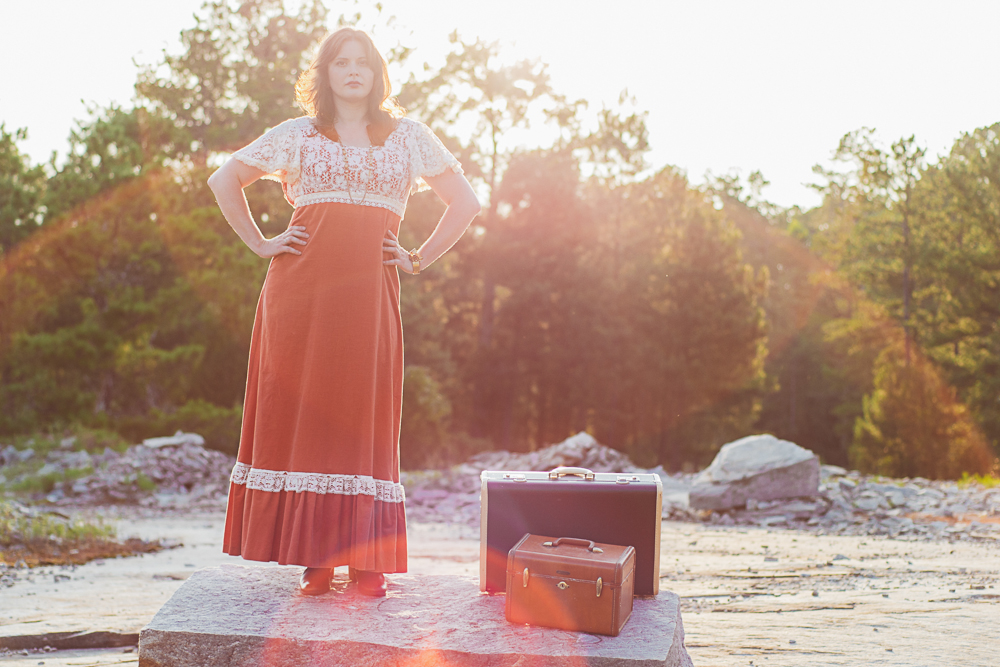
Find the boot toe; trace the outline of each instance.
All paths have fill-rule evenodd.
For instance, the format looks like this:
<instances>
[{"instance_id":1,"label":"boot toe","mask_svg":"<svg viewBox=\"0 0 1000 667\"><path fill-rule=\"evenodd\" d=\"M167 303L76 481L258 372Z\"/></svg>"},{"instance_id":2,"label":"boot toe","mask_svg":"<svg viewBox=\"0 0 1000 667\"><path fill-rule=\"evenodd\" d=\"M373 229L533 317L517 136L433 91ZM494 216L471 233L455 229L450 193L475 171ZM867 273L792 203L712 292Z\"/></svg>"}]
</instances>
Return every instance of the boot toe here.
<instances>
[{"instance_id":1,"label":"boot toe","mask_svg":"<svg viewBox=\"0 0 1000 667\"><path fill-rule=\"evenodd\" d=\"M331 587L332 570L327 568L306 568L300 578L300 592L306 595L321 595L330 591Z\"/></svg>"}]
</instances>

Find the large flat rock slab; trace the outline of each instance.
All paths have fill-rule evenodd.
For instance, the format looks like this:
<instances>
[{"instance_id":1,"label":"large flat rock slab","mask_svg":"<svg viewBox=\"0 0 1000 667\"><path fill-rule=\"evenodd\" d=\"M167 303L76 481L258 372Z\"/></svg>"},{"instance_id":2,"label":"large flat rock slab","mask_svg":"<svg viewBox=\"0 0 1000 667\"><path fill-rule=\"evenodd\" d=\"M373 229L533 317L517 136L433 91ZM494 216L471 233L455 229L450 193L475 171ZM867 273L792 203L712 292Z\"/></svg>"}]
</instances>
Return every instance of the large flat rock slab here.
<instances>
[{"instance_id":1,"label":"large flat rock slab","mask_svg":"<svg viewBox=\"0 0 1000 667\"><path fill-rule=\"evenodd\" d=\"M142 667L207 667L263 665L274 667L311 665L365 667L472 667L620 667L690 667L677 595L662 591L656 598L636 599L633 614L618 638L509 624L504 617L504 597L481 594L474 577L391 575L387 598L375 599L358 595L353 585L338 580L332 592L315 598L298 593L299 568L224 566L198 571L187 580L140 633L139 662Z\"/></svg>"}]
</instances>

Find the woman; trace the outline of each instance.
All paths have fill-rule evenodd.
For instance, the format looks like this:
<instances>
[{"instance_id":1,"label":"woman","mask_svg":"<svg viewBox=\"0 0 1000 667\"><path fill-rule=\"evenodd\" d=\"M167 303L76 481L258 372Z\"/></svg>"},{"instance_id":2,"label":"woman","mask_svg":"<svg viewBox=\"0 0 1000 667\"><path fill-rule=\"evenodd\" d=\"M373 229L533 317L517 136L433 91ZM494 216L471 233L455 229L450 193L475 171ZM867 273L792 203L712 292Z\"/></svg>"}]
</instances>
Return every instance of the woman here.
<instances>
[{"instance_id":1,"label":"woman","mask_svg":"<svg viewBox=\"0 0 1000 667\"><path fill-rule=\"evenodd\" d=\"M386 64L366 33L346 27L328 36L296 86L297 100L308 115L282 123L237 153L208 180L224 215L241 239L259 256L272 258L258 305L252 338L239 457L232 475L223 550L247 559L305 566L299 586L306 595L328 592L334 566L349 565L361 592L375 596L386 595L385 573L406 572L405 513L399 475L398 440L403 371L398 269L416 275L443 255L461 236L481 208L459 164L426 126L406 118L391 96ZM419 250L407 252L398 244L397 233L408 195L417 190L422 178L448 206L436 228ZM242 188L261 178L278 180L295 211L285 232L265 239L251 216Z\"/></svg>"}]
</instances>

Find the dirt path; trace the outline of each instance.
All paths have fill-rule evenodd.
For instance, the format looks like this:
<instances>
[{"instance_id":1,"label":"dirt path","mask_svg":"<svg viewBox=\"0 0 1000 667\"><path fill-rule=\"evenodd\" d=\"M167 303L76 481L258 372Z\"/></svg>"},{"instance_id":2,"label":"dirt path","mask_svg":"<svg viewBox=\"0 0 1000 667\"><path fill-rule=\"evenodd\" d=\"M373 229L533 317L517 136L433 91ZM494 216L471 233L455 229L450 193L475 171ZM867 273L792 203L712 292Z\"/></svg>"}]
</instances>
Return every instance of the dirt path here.
<instances>
[{"instance_id":1,"label":"dirt path","mask_svg":"<svg viewBox=\"0 0 1000 667\"><path fill-rule=\"evenodd\" d=\"M998 663L996 654L1000 632L1000 544L899 541L888 538L821 536L789 531L710 529L688 524L673 524L665 534L674 546L664 545L664 584L682 597L688 649L698 667L742 665L802 667L808 665L992 666Z\"/></svg>"},{"instance_id":2,"label":"dirt path","mask_svg":"<svg viewBox=\"0 0 1000 667\"><path fill-rule=\"evenodd\" d=\"M995 666L1000 619L1000 543L909 542L885 538L821 536L792 531L714 527L665 521L663 525L662 575L664 587L681 595L688 649L697 667L762 665L795 667L846 665L961 665L968 667ZM120 519L121 534L182 540L184 546L141 557L94 562L75 568L41 568L0 590L0 636L83 630L137 632L195 569L243 560L222 555L219 548L225 515L213 512L186 516L134 515ZM411 573L476 573L478 569L478 532L465 526L416 523L409 530ZM3 664L22 666L136 665L136 654L122 649L0 655Z\"/></svg>"}]
</instances>

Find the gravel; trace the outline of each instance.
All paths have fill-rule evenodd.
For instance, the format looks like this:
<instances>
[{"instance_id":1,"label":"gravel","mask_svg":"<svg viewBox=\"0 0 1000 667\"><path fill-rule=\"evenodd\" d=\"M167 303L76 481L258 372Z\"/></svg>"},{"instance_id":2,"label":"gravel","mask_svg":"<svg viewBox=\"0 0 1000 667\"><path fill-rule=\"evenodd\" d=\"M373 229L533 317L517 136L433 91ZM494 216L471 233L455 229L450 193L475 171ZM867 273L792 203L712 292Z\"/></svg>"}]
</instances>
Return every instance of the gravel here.
<instances>
[{"instance_id":1,"label":"gravel","mask_svg":"<svg viewBox=\"0 0 1000 667\"><path fill-rule=\"evenodd\" d=\"M457 466L442 470L404 471L400 476L407 493L407 516L415 521L479 526L480 473L484 470L548 470L558 466L579 466L602 472L648 472L660 475L664 488L664 519L719 525L746 525L797 529L822 534L849 535L880 535L913 540L1000 540L1000 487L988 488L976 482L933 481L921 478L895 479L865 475L834 466L823 466L818 496L770 501L748 501L745 507L717 512L691 510L685 494L694 482L695 474L670 474L660 467L649 470L639 468L622 453L599 444L583 432L551 447L528 453L484 452ZM198 435L178 433L171 437L153 439L120 453L108 449L98 455L61 447L48 453L40 474L59 473L68 477L43 498L53 506L93 506L123 504L182 509L224 506L235 458L203 447ZM0 445L0 464L18 464L37 454Z\"/></svg>"}]
</instances>

